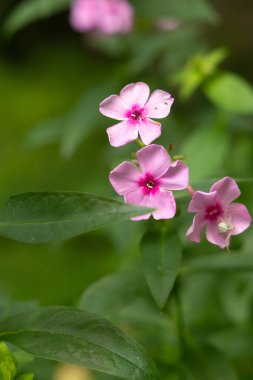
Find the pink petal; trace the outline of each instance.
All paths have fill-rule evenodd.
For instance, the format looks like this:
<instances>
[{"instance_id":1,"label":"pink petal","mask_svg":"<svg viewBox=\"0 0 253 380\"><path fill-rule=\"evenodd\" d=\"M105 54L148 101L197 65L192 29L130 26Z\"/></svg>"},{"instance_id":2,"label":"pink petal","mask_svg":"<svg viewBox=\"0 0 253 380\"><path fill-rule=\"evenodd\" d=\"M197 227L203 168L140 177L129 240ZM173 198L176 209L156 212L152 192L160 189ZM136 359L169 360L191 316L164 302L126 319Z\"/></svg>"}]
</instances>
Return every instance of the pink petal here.
<instances>
[{"instance_id":1,"label":"pink petal","mask_svg":"<svg viewBox=\"0 0 253 380\"><path fill-rule=\"evenodd\" d=\"M128 108L128 107L118 95L112 95L110 96L100 103L99 108L100 112L104 115L117 120L123 120L125 119L125 115Z\"/></svg>"},{"instance_id":2,"label":"pink petal","mask_svg":"<svg viewBox=\"0 0 253 380\"><path fill-rule=\"evenodd\" d=\"M145 107L146 108L148 113L148 117L155 118L163 118L167 116L170 112L170 110L174 100L169 93L166 92L161 90L155 90L151 95Z\"/></svg>"},{"instance_id":3,"label":"pink petal","mask_svg":"<svg viewBox=\"0 0 253 380\"><path fill-rule=\"evenodd\" d=\"M216 203L216 199L217 195L216 191L208 193L199 191L195 191L193 195L189 205L188 208L188 212L197 212L204 213L207 206L212 204Z\"/></svg>"},{"instance_id":4,"label":"pink petal","mask_svg":"<svg viewBox=\"0 0 253 380\"><path fill-rule=\"evenodd\" d=\"M176 212L176 205L174 197L171 191L160 191L153 195L151 193L150 197L153 197L150 202L153 208L156 208L156 210L152 212L153 217L157 220L162 219L169 219L174 217Z\"/></svg>"},{"instance_id":5,"label":"pink petal","mask_svg":"<svg viewBox=\"0 0 253 380\"><path fill-rule=\"evenodd\" d=\"M115 147L118 147L126 144L138 138L138 132L137 127L129 125L127 121L123 121L113 126L106 129L109 139L111 145Z\"/></svg>"},{"instance_id":6,"label":"pink petal","mask_svg":"<svg viewBox=\"0 0 253 380\"><path fill-rule=\"evenodd\" d=\"M133 204L141 206L152 207L150 200L150 196L145 194L140 187L135 189L129 192L125 195L125 202L131 204ZM130 219L134 220L138 220L147 219L151 216L151 213L150 213L139 216L137 216Z\"/></svg>"},{"instance_id":7,"label":"pink petal","mask_svg":"<svg viewBox=\"0 0 253 380\"><path fill-rule=\"evenodd\" d=\"M122 89L120 93L120 98L129 106L127 107L131 107L136 104L137 104L142 107L144 106L149 96L150 90L148 85L142 82L136 82L138 83L133 83L126 86Z\"/></svg>"},{"instance_id":8,"label":"pink petal","mask_svg":"<svg viewBox=\"0 0 253 380\"><path fill-rule=\"evenodd\" d=\"M210 191L217 191L218 199L222 202L223 206L230 203L240 195L240 191L236 183L233 179L229 177L226 177L217 182L211 187Z\"/></svg>"},{"instance_id":9,"label":"pink petal","mask_svg":"<svg viewBox=\"0 0 253 380\"><path fill-rule=\"evenodd\" d=\"M229 236L227 233L223 233L219 232L218 225L217 223L207 222L206 225L206 236L208 241L213 244L217 245L221 248L224 248L228 246L229 244Z\"/></svg>"},{"instance_id":10,"label":"pink petal","mask_svg":"<svg viewBox=\"0 0 253 380\"><path fill-rule=\"evenodd\" d=\"M241 233L249 227L252 220L252 219L247 209L243 204L237 203L233 203L229 205L228 206L226 210L226 216L233 227L234 227L232 231L231 230L231 235L237 235Z\"/></svg>"},{"instance_id":11,"label":"pink petal","mask_svg":"<svg viewBox=\"0 0 253 380\"><path fill-rule=\"evenodd\" d=\"M141 173L139 171L134 165L129 162L125 161L110 172L109 179L112 185L116 192L120 195L124 195L128 192L138 187L138 181L140 177Z\"/></svg>"},{"instance_id":12,"label":"pink petal","mask_svg":"<svg viewBox=\"0 0 253 380\"><path fill-rule=\"evenodd\" d=\"M197 243L199 243L201 239L201 234L204 227L205 223L204 217L200 214L198 214L193 218L193 222L192 224L186 233L186 235L187 239L193 241Z\"/></svg>"},{"instance_id":13,"label":"pink petal","mask_svg":"<svg viewBox=\"0 0 253 380\"><path fill-rule=\"evenodd\" d=\"M146 118L142 120L142 121L138 126L138 128L141 139L145 145L148 145L157 138L161 135L161 124L150 119Z\"/></svg>"},{"instance_id":14,"label":"pink petal","mask_svg":"<svg viewBox=\"0 0 253 380\"><path fill-rule=\"evenodd\" d=\"M163 188L170 190L180 190L184 189L188 186L189 182L189 170L187 166L181 161L175 161L170 167L166 173L161 177L159 181L159 185Z\"/></svg>"},{"instance_id":15,"label":"pink petal","mask_svg":"<svg viewBox=\"0 0 253 380\"><path fill-rule=\"evenodd\" d=\"M153 144L143 148L136 153L138 162L141 169L143 173L148 173L152 175L156 179L160 178L164 174L166 173L170 166L171 161L170 157L165 149L160 145Z\"/></svg>"},{"instance_id":16,"label":"pink petal","mask_svg":"<svg viewBox=\"0 0 253 380\"><path fill-rule=\"evenodd\" d=\"M127 1L123 0L109 0L105 1L99 0L98 1L101 5L101 15L98 15L98 29L102 32L106 34L126 33L130 31L132 27L133 15L133 9L131 5Z\"/></svg>"},{"instance_id":17,"label":"pink petal","mask_svg":"<svg viewBox=\"0 0 253 380\"><path fill-rule=\"evenodd\" d=\"M99 5L100 4L93 0L74 0L72 6L71 5L70 18L70 23L73 28L77 31L82 32L92 29L96 27L97 17L97 9L96 9Z\"/></svg>"}]
</instances>

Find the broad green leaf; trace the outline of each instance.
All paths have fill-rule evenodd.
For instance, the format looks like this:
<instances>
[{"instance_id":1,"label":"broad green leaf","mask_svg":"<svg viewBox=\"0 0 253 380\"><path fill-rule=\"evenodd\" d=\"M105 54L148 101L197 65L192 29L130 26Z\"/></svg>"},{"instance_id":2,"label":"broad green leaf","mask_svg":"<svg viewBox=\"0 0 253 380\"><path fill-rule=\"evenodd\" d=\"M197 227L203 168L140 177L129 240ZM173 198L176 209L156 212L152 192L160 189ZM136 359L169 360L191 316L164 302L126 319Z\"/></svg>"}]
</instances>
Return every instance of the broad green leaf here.
<instances>
[{"instance_id":1,"label":"broad green leaf","mask_svg":"<svg viewBox=\"0 0 253 380\"><path fill-rule=\"evenodd\" d=\"M138 380L154 380L158 378L156 370L153 363L147 356L139 344L109 322L94 315L75 308L59 306L54 306L50 307L44 307L37 311L30 313L23 313L0 321L0 338L7 341L37 357L78 365L127 379Z\"/></svg>"},{"instance_id":2,"label":"broad green leaf","mask_svg":"<svg viewBox=\"0 0 253 380\"><path fill-rule=\"evenodd\" d=\"M158 310L150 295L149 290L142 275L137 272L131 272L127 273L117 273L107 276L93 284L85 291L79 303L79 307L88 311L96 313L107 318L118 325L127 326L135 337L147 347L152 356L157 358L160 362L171 363L177 362L178 358L177 335L176 328L173 321L169 318L167 314Z\"/></svg>"},{"instance_id":3,"label":"broad green leaf","mask_svg":"<svg viewBox=\"0 0 253 380\"><path fill-rule=\"evenodd\" d=\"M160 308L164 307L179 271L181 263L182 250L182 246L177 234L173 234L157 231L148 231L144 236L141 242L141 262L146 280L152 294L157 304Z\"/></svg>"},{"instance_id":4,"label":"broad green leaf","mask_svg":"<svg viewBox=\"0 0 253 380\"><path fill-rule=\"evenodd\" d=\"M249 272L253 271L253 256L249 255L221 253L223 254L219 254L210 256L205 256L192 259L187 261L185 265L182 269L183 274L195 272L220 271L242 271Z\"/></svg>"},{"instance_id":5,"label":"broad green leaf","mask_svg":"<svg viewBox=\"0 0 253 380\"><path fill-rule=\"evenodd\" d=\"M15 380L32 380L34 379L34 375L30 373L26 373L28 374L22 374L22 375L17 377Z\"/></svg>"},{"instance_id":6,"label":"broad green leaf","mask_svg":"<svg viewBox=\"0 0 253 380\"><path fill-rule=\"evenodd\" d=\"M204 86L204 90L207 97L217 106L231 113L236 114L253 114L253 89L248 82L239 76L232 73L225 73L215 77L211 80Z\"/></svg>"},{"instance_id":7,"label":"broad green leaf","mask_svg":"<svg viewBox=\"0 0 253 380\"><path fill-rule=\"evenodd\" d=\"M145 284L141 275L136 272L129 272L127 273L117 273L105 277L91 285L83 294L79 302L78 306L82 309L95 313L107 318L115 316L120 310L133 302L144 292Z\"/></svg>"},{"instance_id":8,"label":"broad green leaf","mask_svg":"<svg viewBox=\"0 0 253 380\"><path fill-rule=\"evenodd\" d=\"M4 25L4 31L7 35L11 35L24 27L29 24L40 19L46 18L52 15L68 8L71 0L24 0L15 7L13 11L7 19Z\"/></svg>"},{"instance_id":9,"label":"broad green leaf","mask_svg":"<svg viewBox=\"0 0 253 380\"><path fill-rule=\"evenodd\" d=\"M14 358L12 353L4 342L0 342L0 380L13 380L17 372L17 370Z\"/></svg>"},{"instance_id":10,"label":"broad green leaf","mask_svg":"<svg viewBox=\"0 0 253 380\"><path fill-rule=\"evenodd\" d=\"M229 148L229 140L226 132L221 124L211 128L205 125L201 126L203 127L197 129L190 134L181 148L181 151L188 157L186 162L189 167L191 175L191 181L198 181L209 176L217 175L217 171L221 170L222 167Z\"/></svg>"},{"instance_id":11,"label":"broad green leaf","mask_svg":"<svg viewBox=\"0 0 253 380\"><path fill-rule=\"evenodd\" d=\"M112 199L85 193L71 192L42 192L40 193L26 193L11 197L6 204L0 211L0 234L18 241L29 243L40 243L65 239L105 226L112 223L118 223L127 220L136 215L145 214L148 210L141 207L124 204L116 200Z\"/></svg>"}]
</instances>

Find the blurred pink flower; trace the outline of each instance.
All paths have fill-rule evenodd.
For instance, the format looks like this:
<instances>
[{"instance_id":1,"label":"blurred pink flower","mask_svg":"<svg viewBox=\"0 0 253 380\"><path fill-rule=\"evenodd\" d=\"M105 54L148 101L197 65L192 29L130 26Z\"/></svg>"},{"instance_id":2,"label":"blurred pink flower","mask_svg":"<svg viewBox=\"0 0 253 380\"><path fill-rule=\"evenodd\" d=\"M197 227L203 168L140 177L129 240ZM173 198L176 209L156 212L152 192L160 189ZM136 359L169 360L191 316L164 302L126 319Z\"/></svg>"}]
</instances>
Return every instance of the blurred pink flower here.
<instances>
[{"instance_id":1,"label":"blurred pink flower","mask_svg":"<svg viewBox=\"0 0 253 380\"><path fill-rule=\"evenodd\" d=\"M121 33L128 33L132 29L133 17L133 9L127 0L74 0L71 8L70 17L70 23L73 28L74 29L79 32L86 32L92 30L96 30L103 34L107 34L109 35Z\"/></svg>"},{"instance_id":2,"label":"blurred pink flower","mask_svg":"<svg viewBox=\"0 0 253 380\"><path fill-rule=\"evenodd\" d=\"M240 191L235 181L229 177L225 177L212 186L209 193L198 191L194 192L193 196L188 208L188 212L195 212L198 214L193 218L193 223L186 233L188 239L198 243L200 242L202 230L206 225L206 236L208 241L213 244L218 245L221 249L229 246L231 236L239 234L248 228L251 222L251 217L248 212L246 207L242 204L238 203L230 203L240 195Z\"/></svg>"},{"instance_id":3,"label":"blurred pink flower","mask_svg":"<svg viewBox=\"0 0 253 380\"><path fill-rule=\"evenodd\" d=\"M121 164L112 171L109 176L110 181L115 190L119 195L123 195L126 203L144 206L157 209L151 213L132 218L134 220L148 219L152 214L155 219L166 219L174 217L176 210L176 205L172 190L178 190L185 189L188 184L188 168L180 161L172 162L170 157L166 150L160 145L153 144L143 148L137 152L137 160L140 170L130 162L126 161Z\"/></svg>"},{"instance_id":4,"label":"blurred pink flower","mask_svg":"<svg viewBox=\"0 0 253 380\"><path fill-rule=\"evenodd\" d=\"M169 93L161 90L155 90L149 98L150 90L148 85L142 82L138 82L127 85L121 90L120 95L112 95L104 100L100 105L100 112L104 115L117 120L121 120L121 122L107 129L107 132L109 139L111 145L116 147L124 145L138 138L138 133L146 146L161 135L161 124L150 119L149 117L162 118L168 116L172 104L174 100Z\"/></svg>"}]
</instances>

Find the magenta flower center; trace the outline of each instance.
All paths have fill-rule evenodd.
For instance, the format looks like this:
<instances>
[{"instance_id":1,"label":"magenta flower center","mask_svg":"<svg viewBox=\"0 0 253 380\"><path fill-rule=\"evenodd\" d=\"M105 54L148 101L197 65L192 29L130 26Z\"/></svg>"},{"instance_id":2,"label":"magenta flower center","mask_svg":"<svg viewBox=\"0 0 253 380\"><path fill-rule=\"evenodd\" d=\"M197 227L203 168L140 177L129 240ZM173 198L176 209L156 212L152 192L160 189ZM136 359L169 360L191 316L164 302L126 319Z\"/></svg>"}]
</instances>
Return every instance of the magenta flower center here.
<instances>
[{"instance_id":1,"label":"magenta flower center","mask_svg":"<svg viewBox=\"0 0 253 380\"><path fill-rule=\"evenodd\" d=\"M143 188L142 189L145 194L146 195L151 194L149 193L155 194L159 188L158 186L159 182L156 178L156 181L151 174L147 173L139 180L138 185Z\"/></svg>"},{"instance_id":2,"label":"magenta flower center","mask_svg":"<svg viewBox=\"0 0 253 380\"><path fill-rule=\"evenodd\" d=\"M222 216L224 212L220 204L219 203L215 203L217 204L210 205L206 207L205 212L205 219L210 221L215 222L219 219L218 218Z\"/></svg>"},{"instance_id":3,"label":"magenta flower center","mask_svg":"<svg viewBox=\"0 0 253 380\"><path fill-rule=\"evenodd\" d=\"M133 105L131 109L126 112L126 117L129 119L130 123L134 125L137 124L142 121L142 119L146 117L146 112L145 108L141 107L138 105Z\"/></svg>"}]
</instances>

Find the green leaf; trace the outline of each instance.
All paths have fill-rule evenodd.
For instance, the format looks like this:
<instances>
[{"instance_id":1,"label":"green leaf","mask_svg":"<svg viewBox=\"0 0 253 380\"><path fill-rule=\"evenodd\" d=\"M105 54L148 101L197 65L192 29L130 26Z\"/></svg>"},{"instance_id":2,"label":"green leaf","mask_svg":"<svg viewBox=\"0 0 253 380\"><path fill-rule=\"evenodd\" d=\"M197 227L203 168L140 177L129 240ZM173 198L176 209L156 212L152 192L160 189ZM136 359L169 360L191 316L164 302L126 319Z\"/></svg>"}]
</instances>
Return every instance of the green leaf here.
<instances>
[{"instance_id":1,"label":"green leaf","mask_svg":"<svg viewBox=\"0 0 253 380\"><path fill-rule=\"evenodd\" d=\"M161 308L163 308L168 298L170 291L171 291L180 268L182 252L182 246L177 234L171 234L158 231L148 231L144 236L141 242L141 260L144 273L147 283L154 298L157 304Z\"/></svg>"},{"instance_id":2,"label":"green leaf","mask_svg":"<svg viewBox=\"0 0 253 380\"><path fill-rule=\"evenodd\" d=\"M205 345L197 348L192 351L188 349L186 357L186 365L188 368L188 370L194 380L238 380L237 374L232 366L229 362L225 355L219 351L211 347Z\"/></svg>"},{"instance_id":3,"label":"green leaf","mask_svg":"<svg viewBox=\"0 0 253 380\"><path fill-rule=\"evenodd\" d=\"M115 80L110 79L110 82L106 81L99 84L86 91L77 104L73 109L68 116L65 121L64 128L62 135L61 148L61 153L63 157L68 158L72 156L79 146L92 130L97 128L101 115L99 112L98 107L99 103L115 89L116 84Z\"/></svg>"},{"instance_id":4,"label":"green leaf","mask_svg":"<svg viewBox=\"0 0 253 380\"><path fill-rule=\"evenodd\" d=\"M249 272L253 271L253 258L251 255L225 254L219 254L210 256L206 256L192 259L187 261L185 265L182 270L182 273L202 272L217 271L242 271Z\"/></svg>"},{"instance_id":5,"label":"green leaf","mask_svg":"<svg viewBox=\"0 0 253 380\"><path fill-rule=\"evenodd\" d=\"M130 272L126 273L117 273L107 276L96 282L86 289L81 298L78 305L80 308L103 316L107 318L114 316L123 308L134 301L144 291L145 280L143 283L141 276L136 272Z\"/></svg>"},{"instance_id":6,"label":"green leaf","mask_svg":"<svg viewBox=\"0 0 253 380\"><path fill-rule=\"evenodd\" d=\"M187 156L187 164L189 167L191 175L191 181L197 181L210 176L217 175L217 171L221 169L229 147L229 140L227 134L222 125L217 124L216 126L211 128L205 125L192 132L181 148L182 153Z\"/></svg>"},{"instance_id":7,"label":"green leaf","mask_svg":"<svg viewBox=\"0 0 253 380\"><path fill-rule=\"evenodd\" d=\"M17 377L15 380L33 380L34 378L34 374L28 373L26 374L22 374L22 375Z\"/></svg>"},{"instance_id":8,"label":"green leaf","mask_svg":"<svg viewBox=\"0 0 253 380\"><path fill-rule=\"evenodd\" d=\"M29 243L40 243L70 238L77 235L105 226L112 223L118 223L129 219L134 216L147 213L151 209L145 209L141 207L125 204L113 199L85 193L71 192L43 192L39 193L26 193L11 197L6 204L0 211L0 234L18 241Z\"/></svg>"},{"instance_id":9,"label":"green leaf","mask_svg":"<svg viewBox=\"0 0 253 380\"><path fill-rule=\"evenodd\" d=\"M13 380L17 372L17 370L14 358L12 353L4 342L0 342L0 380Z\"/></svg>"},{"instance_id":10,"label":"green leaf","mask_svg":"<svg viewBox=\"0 0 253 380\"><path fill-rule=\"evenodd\" d=\"M25 0L19 4L15 7L13 11L7 19L4 25L4 31L8 36L13 34L27 25L37 20L52 16L52 15L68 8L71 0Z\"/></svg>"},{"instance_id":11,"label":"green leaf","mask_svg":"<svg viewBox=\"0 0 253 380\"><path fill-rule=\"evenodd\" d=\"M59 306L54 306L50 307L44 307L37 311L30 313L24 313L0 321L0 334L1 338L37 357L78 365L124 378L134 380L153 380L157 379L157 373L153 363L147 356L139 344L109 322L96 316L75 308Z\"/></svg>"},{"instance_id":12,"label":"green leaf","mask_svg":"<svg viewBox=\"0 0 253 380\"><path fill-rule=\"evenodd\" d=\"M172 80L173 80L175 84L180 84L180 94L183 99L188 99L200 84L214 73L219 63L223 61L227 55L227 50L224 48L220 48L205 54L199 54L190 59L183 68L173 76Z\"/></svg>"},{"instance_id":13,"label":"green leaf","mask_svg":"<svg viewBox=\"0 0 253 380\"><path fill-rule=\"evenodd\" d=\"M178 1L170 0L146 0L144 3L137 0L135 5L140 15L153 19L160 17L166 17L178 19L184 21L195 21L215 23L218 21L219 17L217 13L207 0L176 0Z\"/></svg>"},{"instance_id":14,"label":"green leaf","mask_svg":"<svg viewBox=\"0 0 253 380\"><path fill-rule=\"evenodd\" d=\"M239 76L232 73L225 73L215 77L207 83L204 87L204 91L206 95L215 105L224 110L234 114L253 114L253 88L244 79Z\"/></svg>"}]
</instances>

